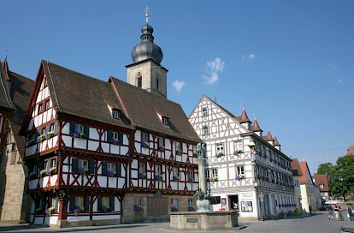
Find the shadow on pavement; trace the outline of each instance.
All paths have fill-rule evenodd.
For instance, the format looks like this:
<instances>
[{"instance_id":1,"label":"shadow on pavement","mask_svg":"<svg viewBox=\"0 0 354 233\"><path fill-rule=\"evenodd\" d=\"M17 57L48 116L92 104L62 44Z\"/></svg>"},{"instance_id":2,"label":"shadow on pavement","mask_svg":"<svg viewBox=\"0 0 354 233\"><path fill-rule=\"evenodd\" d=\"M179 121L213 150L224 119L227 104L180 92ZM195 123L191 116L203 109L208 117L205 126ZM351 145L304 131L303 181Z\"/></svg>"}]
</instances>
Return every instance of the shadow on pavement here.
<instances>
[{"instance_id":1,"label":"shadow on pavement","mask_svg":"<svg viewBox=\"0 0 354 233\"><path fill-rule=\"evenodd\" d=\"M123 224L121 225L117 225L97 226L79 227L67 228L63 228L61 229L48 227L46 226L26 225L22 225L4 226L0 226L0 232L5 232L9 231L14 232L22 232L25 230L30 230L32 233L34 229L43 230L48 230L48 232L54 232L52 233L61 232L78 232L82 231L85 232L101 230L114 229L125 229L143 227L147 225Z\"/></svg>"}]
</instances>

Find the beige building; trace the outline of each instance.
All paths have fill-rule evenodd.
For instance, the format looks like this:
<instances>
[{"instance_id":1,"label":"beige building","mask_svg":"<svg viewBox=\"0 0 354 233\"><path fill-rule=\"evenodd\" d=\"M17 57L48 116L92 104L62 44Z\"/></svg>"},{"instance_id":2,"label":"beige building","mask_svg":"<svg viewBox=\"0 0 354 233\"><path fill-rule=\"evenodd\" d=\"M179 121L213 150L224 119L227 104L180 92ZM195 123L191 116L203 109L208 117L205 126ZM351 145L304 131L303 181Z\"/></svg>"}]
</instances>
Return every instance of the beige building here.
<instances>
[{"instance_id":1,"label":"beige building","mask_svg":"<svg viewBox=\"0 0 354 233\"><path fill-rule=\"evenodd\" d=\"M1 99L0 104L1 138L0 183L0 221L13 222L23 222L29 219L28 211L30 198L29 194L25 194L26 180L26 176L27 170L23 164L23 160L25 141L24 137L18 135L20 129L27 104L34 82L20 75L10 71L6 59L1 65L0 95ZM4 109L7 105L11 110L6 119Z\"/></svg>"}]
</instances>

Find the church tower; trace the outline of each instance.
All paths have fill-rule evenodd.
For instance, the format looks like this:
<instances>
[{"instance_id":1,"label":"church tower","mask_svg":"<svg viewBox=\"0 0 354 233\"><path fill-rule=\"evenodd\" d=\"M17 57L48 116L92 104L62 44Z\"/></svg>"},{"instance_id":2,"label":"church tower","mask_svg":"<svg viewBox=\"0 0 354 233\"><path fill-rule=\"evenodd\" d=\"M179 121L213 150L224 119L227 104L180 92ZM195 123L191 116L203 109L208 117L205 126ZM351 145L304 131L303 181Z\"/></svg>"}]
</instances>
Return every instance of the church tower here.
<instances>
[{"instance_id":1,"label":"church tower","mask_svg":"<svg viewBox=\"0 0 354 233\"><path fill-rule=\"evenodd\" d=\"M163 58L163 54L161 48L154 43L153 28L148 21L148 12L146 8L146 24L142 27L141 31L142 35L140 36L141 42L132 49L131 55L133 62L132 64L126 66L127 70L127 82L132 85L139 87L147 91L163 96L167 98L167 74L168 70L162 66L160 64Z\"/></svg>"}]
</instances>

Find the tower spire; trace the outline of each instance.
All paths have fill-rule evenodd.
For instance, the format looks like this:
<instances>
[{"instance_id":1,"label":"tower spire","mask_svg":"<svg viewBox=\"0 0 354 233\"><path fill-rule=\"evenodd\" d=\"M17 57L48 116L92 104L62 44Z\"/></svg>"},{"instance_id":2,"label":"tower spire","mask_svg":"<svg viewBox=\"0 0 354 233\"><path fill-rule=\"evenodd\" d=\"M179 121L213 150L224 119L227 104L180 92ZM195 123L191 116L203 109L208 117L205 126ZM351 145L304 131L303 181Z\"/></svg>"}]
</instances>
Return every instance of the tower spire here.
<instances>
[{"instance_id":1,"label":"tower spire","mask_svg":"<svg viewBox=\"0 0 354 233\"><path fill-rule=\"evenodd\" d=\"M146 6L145 11L146 24L148 24L149 18L148 10L148 6Z\"/></svg>"}]
</instances>

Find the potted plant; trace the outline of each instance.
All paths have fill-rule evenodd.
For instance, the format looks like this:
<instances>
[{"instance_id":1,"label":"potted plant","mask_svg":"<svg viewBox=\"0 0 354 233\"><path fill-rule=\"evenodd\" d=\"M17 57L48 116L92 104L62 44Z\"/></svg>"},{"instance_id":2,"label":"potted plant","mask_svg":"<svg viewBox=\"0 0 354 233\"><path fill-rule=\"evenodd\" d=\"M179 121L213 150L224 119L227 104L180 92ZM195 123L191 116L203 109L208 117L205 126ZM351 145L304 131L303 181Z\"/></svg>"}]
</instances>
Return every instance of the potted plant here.
<instances>
[{"instance_id":1,"label":"potted plant","mask_svg":"<svg viewBox=\"0 0 354 233\"><path fill-rule=\"evenodd\" d=\"M172 212L177 212L178 210L178 208L173 206L170 208L171 213Z\"/></svg>"},{"instance_id":2,"label":"potted plant","mask_svg":"<svg viewBox=\"0 0 354 233\"><path fill-rule=\"evenodd\" d=\"M52 167L51 169L50 167L50 175L52 175L56 174L56 167Z\"/></svg>"},{"instance_id":3,"label":"potted plant","mask_svg":"<svg viewBox=\"0 0 354 233\"><path fill-rule=\"evenodd\" d=\"M162 179L161 175L157 174L155 174L155 180L161 180Z\"/></svg>"},{"instance_id":4,"label":"potted plant","mask_svg":"<svg viewBox=\"0 0 354 233\"><path fill-rule=\"evenodd\" d=\"M219 158L225 155L224 154L223 152L218 152L216 155L217 158Z\"/></svg>"},{"instance_id":5,"label":"potted plant","mask_svg":"<svg viewBox=\"0 0 354 233\"><path fill-rule=\"evenodd\" d=\"M54 137L54 133L55 135L54 131L49 131L48 134L49 138L50 138Z\"/></svg>"},{"instance_id":6,"label":"potted plant","mask_svg":"<svg viewBox=\"0 0 354 233\"><path fill-rule=\"evenodd\" d=\"M41 178L42 177L43 177L47 175L48 171L47 169L44 169L40 171Z\"/></svg>"},{"instance_id":7,"label":"potted plant","mask_svg":"<svg viewBox=\"0 0 354 233\"><path fill-rule=\"evenodd\" d=\"M55 208L53 207L49 207L51 208L48 208L47 212L49 216L53 216L52 215L55 210Z\"/></svg>"},{"instance_id":8,"label":"potted plant","mask_svg":"<svg viewBox=\"0 0 354 233\"><path fill-rule=\"evenodd\" d=\"M38 138L39 141L42 142L46 139L46 135L45 134L41 134Z\"/></svg>"},{"instance_id":9,"label":"potted plant","mask_svg":"<svg viewBox=\"0 0 354 233\"><path fill-rule=\"evenodd\" d=\"M113 172L111 171L107 171L107 175L108 177L112 177L113 176Z\"/></svg>"},{"instance_id":10,"label":"potted plant","mask_svg":"<svg viewBox=\"0 0 354 233\"><path fill-rule=\"evenodd\" d=\"M138 178L142 178L140 179L145 178L146 178L146 174L144 173L138 173Z\"/></svg>"}]
</instances>

